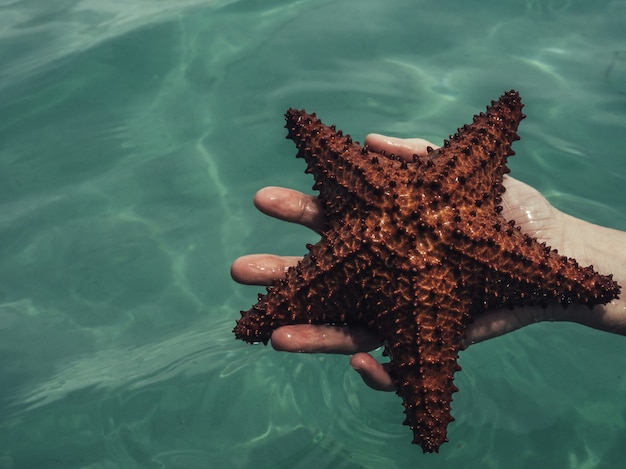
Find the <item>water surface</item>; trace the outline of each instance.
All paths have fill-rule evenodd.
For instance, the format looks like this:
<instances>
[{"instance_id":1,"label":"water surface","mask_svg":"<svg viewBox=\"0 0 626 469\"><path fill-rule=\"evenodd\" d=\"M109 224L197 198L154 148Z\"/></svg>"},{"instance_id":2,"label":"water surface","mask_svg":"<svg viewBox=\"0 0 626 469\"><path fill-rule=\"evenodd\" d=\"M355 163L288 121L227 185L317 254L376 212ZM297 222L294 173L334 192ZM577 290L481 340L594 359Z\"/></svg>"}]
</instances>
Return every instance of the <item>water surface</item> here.
<instances>
[{"instance_id":1,"label":"water surface","mask_svg":"<svg viewBox=\"0 0 626 469\"><path fill-rule=\"evenodd\" d=\"M282 185L310 192L312 181L284 133L283 114L288 107L307 108L360 140L371 131L404 137L421 136L439 143L507 89L518 88L527 107L511 164L513 175L538 188L560 209L599 224L625 230L626 1L356 1L90 1L0 0L0 441L0 468L398 468L411 467L620 468L626 456L626 343L624 338L566 324L541 324L474 346L462 353L449 436L439 455L425 455L411 443L398 396L368 390L347 366L348 357L288 355L233 340L234 320L255 301L260 288L235 285L227 271L235 256L255 252L303 254L314 233L260 216L250 202L255 190L266 185Z\"/></svg>"}]
</instances>

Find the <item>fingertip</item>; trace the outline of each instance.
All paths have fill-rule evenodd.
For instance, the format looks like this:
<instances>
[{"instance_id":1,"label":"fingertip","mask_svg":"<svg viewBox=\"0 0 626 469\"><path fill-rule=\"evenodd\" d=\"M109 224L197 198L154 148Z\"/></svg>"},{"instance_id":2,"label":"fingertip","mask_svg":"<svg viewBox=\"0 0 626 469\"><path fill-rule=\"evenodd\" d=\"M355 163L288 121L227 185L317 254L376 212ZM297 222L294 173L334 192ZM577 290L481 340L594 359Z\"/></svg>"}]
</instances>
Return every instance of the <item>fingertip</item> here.
<instances>
[{"instance_id":1,"label":"fingertip","mask_svg":"<svg viewBox=\"0 0 626 469\"><path fill-rule=\"evenodd\" d=\"M255 195L253 201L256 208L265 214L278 219L303 225L317 231L323 222L323 214L320 208L318 198L295 190L274 186L270 186L260 189Z\"/></svg>"},{"instance_id":2,"label":"fingertip","mask_svg":"<svg viewBox=\"0 0 626 469\"><path fill-rule=\"evenodd\" d=\"M230 271L231 278L236 282L244 284L248 283L248 279L246 278L245 274L248 270L249 264L248 256L243 256L238 258L231 264Z\"/></svg>"},{"instance_id":3,"label":"fingertip","mask_svg":"<svg viewBox=\"0 0 626 469\"><path fill-rule=\"evenodd\" d=\"M413 138L405 139L373 133L366 136L365 142L373 151L384 151L388 154L393 154L399 156L408 161L411 161L414 155L424 156L428 154L428 148L438 148L438 146L427 140L419 138Z\"/></svg>"},{"instance_id":4,"label":"fingertip","mask_svg":"<svg viewBox=\"0 0 626 469\"><path fill-rule=\"evenodd\" d=\"M301 257L295 256L279 256L268 254L252 254L238 257L232 264L230 270L231 276L236 282L248 285L258 285L267 286L273 284L279 279L284 278L288 269L296 265L301 259Z\"/></svg>"},{"instance_id":5,"label":"fingertip","mask_svg":"<svg viewBox=\"0 0 626 469\"><path fill-rule=\"evenodd\" d=\"M285 194L286 189L274 186L268 186L258 190L254 196L253 201L255 207L264 213L272 215L272 208L282 201L285 197L284 192Z\"/></svg>"},{"instance_id":6,"label":"fingertip","mask_svg":"<svg viewBox=\"0 0 626 469\"><path fill-rule=\"evenodd\" d=\"M271 345L276 351L293 352L303 352L301 350L294 348L294 338L291 326L283 326L273 331L271 338Z\"/></svg>"},{"instance_id":7,"label":"fingertip","mask_svg":"<svg viewBox=\"0 0 626 469\"><path fill-rule=\"evenodd\" d=\"M368 369L370 361L373 360L373 357L367 353L360 352L355 354L351 357L350 366L361 375L366 372L364 370Z\"/></svg>"},{"instance_id":8,"label":"fingertip","mask_svg":"<svg viewBox=\"0 0 626 469\"><path fill-rule=\"evenodd\" d=\"M368 134L367 134L364 141L366 145L370 146L379 143L384 143L387 138L391 138L382 134L374 133L370 133Z\"/></svg>"},{"instance_id":9,"label":"fingertip","mask_svg":"<svg viewBox=\"0 0 626 469\"><path fill-rule=\"evenodd\" d=\"M393 146L393 142L399 140L399 139L381 134L371 133L366 135L364 143L372 150L375 151L387 150L391 146Z\"/></svg>"},{"instance_id":10,"label":"fingertip","mask_svg":"<svg viewBox=\"0 0 626 469\"><path fill-rule=\"evenodd\" d=\"M383 365L379 363L370 355L366 353L357 353L350 359L350 365L361 377L367 386L368 386L375 390L389 392L395 390L395 385L393 381Z\"/></svg>"}]
</instances>

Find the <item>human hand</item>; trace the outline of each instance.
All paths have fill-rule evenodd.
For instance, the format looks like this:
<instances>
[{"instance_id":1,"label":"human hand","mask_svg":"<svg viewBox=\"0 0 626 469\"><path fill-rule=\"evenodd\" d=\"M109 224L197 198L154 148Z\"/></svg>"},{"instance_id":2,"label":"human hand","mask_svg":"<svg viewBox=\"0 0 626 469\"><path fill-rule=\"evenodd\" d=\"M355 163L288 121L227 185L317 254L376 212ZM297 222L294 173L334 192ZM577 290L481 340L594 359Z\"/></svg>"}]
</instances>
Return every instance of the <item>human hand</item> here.
<instances>
[{"instance_id":1,"label":"human hand","mask_svg":"<svg viewBox=\"0 0 626 469\"><path fill-rule=\"evenodd\" d=\"M561 254L576 258L581 265L593 264L602 273L614 272L618 282L624 279L624 262L616 262L614 253L605 252L602 248L610 238L618 246L626 245L626 234L587 223L558 211L535 189L506 175L503 182L506 189L502 202L504 219L514 219L524 232L558 249ZM271 343L276 350L296 352L353 354L350 364L373 389L391 391L395 388L386 368L367 353L381 345L376 337L367 330L335 326L315 325L291 325L278 328L272 334ZM526 325L545 320L566 320L578 322L601 329L626 334L626 305L618 299L607 305L598 306L599 314L590 315L587 306L573 305L566 311L558 304L552 304L547 307L520 307L488 311L476 318L467 328L465 346L518 329ZM317 231L323 224L324 216L316 197L288 189L267 186L255 195L254 202L259 211L276 218L300 224ZM299 261L300 257L284 257L267 254L256 254L239 258L232 264L231 273L236 281L246 284L269 285L284 275L287 269ZM370 149L395 154L411 162L413 154L425 156L427 146L436 147L423 139L400 139L371 134L364 140Z\"/></svg>"}]
</instances>

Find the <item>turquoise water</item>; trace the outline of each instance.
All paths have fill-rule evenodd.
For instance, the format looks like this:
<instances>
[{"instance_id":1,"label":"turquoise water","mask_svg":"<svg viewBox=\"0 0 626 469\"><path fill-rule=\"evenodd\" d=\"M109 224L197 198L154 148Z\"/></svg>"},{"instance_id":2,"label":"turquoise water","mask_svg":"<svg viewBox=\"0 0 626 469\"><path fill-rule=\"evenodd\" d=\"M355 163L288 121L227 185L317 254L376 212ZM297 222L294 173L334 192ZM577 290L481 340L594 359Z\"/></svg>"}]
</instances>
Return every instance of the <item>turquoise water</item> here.
<instances>
[{"instance_id":1,"label":"turquoise water","mask_svg":"<svg viewBox=\"0 0 626 469\"><path fill-rule=\"evenodd\" d=\"M341 356L283 354L233 340L234 320L255 301L260 288L235 285L227 271L235 256L255 252L299 254L317 237L304 229L265 218L254 210L250 198L263 185L282 185L308 191L312 183L283 130L283 113L287 107L304 107L360 139L369 132L426 137L438 143L507 89L519 89L527 112L510 166L515 176L540 189L559 209L594 222L626 231L626 139L626 1L381 1L0 0L0 468L523 468L618 468L626 458L626 339L568 324L541 324L474 346L462 353L449 439L439 455L424 455L411 441L397 396L367 389Z\"/></svg>"}]
</instances>

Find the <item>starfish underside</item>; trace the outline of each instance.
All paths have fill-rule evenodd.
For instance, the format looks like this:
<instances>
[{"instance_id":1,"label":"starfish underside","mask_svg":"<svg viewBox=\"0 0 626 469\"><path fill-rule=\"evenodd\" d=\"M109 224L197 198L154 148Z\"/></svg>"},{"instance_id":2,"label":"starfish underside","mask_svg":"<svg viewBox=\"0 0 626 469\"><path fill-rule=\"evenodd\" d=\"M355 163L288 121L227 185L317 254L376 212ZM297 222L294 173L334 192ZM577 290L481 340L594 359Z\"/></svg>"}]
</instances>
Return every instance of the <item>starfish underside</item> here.
<instances>
[{"instance_id":1,"label":"starfish underside","mask_svg":"<svg viewBox=\"0 0 626 469\"><path fill-rule=\"evenodd\" d=\"M517 125L524 118L520 96L510 90L445 142L442 148L408 163L394 156L368 150L312 115L291 109L286 114L288 137L293 140L312 174L326 218L319 243L308 247L310 252L247 311L243 313L234 330L238 340L267 343L273 330L287 324L336 324L367 327L379 337L390 357L390 371L405 408L406 424L412 429L415 442L426 452L437 451L446 438L447 426L453 419L450 412L457 360L469 321L486 310L508 306L582 303L591 307L612 300L619 294L619 287L610 277L597 274L592 267L580 267L575 260L569 259L522 233L513 221L506 221L500 214L507 157L514 154L510 144L517 139Z\"/></svg>"}]
</instances>

